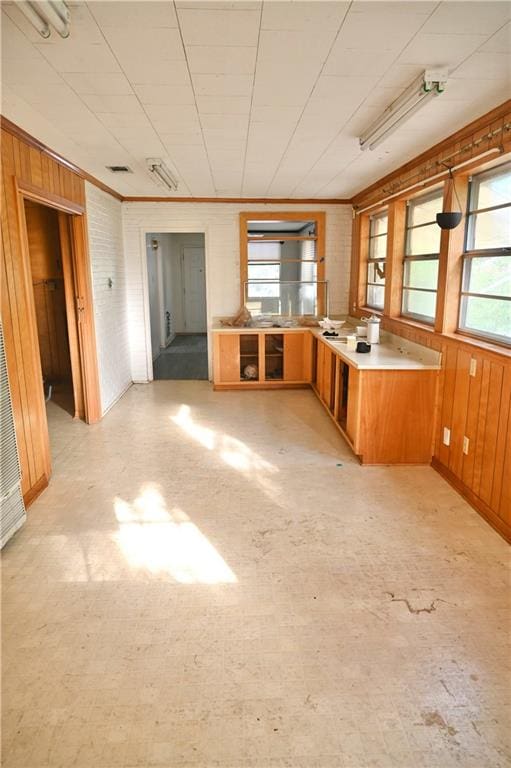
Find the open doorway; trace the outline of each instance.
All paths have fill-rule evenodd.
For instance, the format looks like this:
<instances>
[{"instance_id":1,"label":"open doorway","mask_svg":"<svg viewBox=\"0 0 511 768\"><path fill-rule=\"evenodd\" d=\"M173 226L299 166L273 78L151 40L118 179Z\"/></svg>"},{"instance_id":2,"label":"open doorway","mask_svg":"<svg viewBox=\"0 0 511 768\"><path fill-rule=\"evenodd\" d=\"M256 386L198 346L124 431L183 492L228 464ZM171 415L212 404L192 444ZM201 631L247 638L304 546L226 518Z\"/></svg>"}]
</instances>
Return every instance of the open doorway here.
<instances>
[{"instance_id":1,"label":"open doorway","mask_svg":"<svg viewBox=\"0 0 511 768\"><path fill-rule=\"evenodd\" d=\"M42 377L52 453L57 452L64 436L65 424L75 418L84 418L84 410L82 376L76 314L73 264L71 258L70 215L26 198L24 204L25 219Z\"/></svg>"},{"instance_id":2,"label":"open doorway","mask_svg":"<svg viewBox=\"0 0 511 768\"><path fill-rule=\"evenodd\" d=\"M208 374L206 288L204 233L148 233L146 237L147 266L153 372L153 379L208 379Z\"/></svg>"}]
</instances>

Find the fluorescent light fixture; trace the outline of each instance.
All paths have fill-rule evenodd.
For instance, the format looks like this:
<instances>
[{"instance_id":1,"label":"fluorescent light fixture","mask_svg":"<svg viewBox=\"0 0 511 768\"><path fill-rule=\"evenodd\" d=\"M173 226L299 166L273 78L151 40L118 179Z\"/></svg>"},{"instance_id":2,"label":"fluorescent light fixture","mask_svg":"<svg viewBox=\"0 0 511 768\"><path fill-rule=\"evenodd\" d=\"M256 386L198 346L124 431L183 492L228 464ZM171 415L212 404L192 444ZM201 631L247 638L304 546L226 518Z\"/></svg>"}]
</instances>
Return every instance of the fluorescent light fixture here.
<instances>
[{"instance_id":1,"label":"fluorescent light fixture","mask_svg":"<svg viewBox=\"0 0 511 768\"><path fill-rule=\"evenodd\" d=\"M173 191L177 191L178 187L178 182L174 177L163 161L159 158L146 158L147 166L150 172L154 174L166 187Z\"/></svg>"},{"instance_id":2,"label":"fluorescent light fixture","mask_svg":"<svg viewBox=\"0 0 511 768\"><path fill-rule=\"evenodd\" d=\"M50 25L56 30L61 37L65 38L69 37L70 12L63 0L40 0L36 2L32 2L25 0L17 4L20 10L44 39L50 37Z\"/></svg>"},{"instance_id":3,"label":"fluorescent light fixture","mask_svg":"<svg viewBox=\"0 0 511 768\"><path fill-rule=\"evenodd\" d=\"M444 91L447 78L447 70L426 70L383 112L359 138L361 150L373 150L389 137L392 133L429 101L438 96Z\"/></svg>"}]
</instances>

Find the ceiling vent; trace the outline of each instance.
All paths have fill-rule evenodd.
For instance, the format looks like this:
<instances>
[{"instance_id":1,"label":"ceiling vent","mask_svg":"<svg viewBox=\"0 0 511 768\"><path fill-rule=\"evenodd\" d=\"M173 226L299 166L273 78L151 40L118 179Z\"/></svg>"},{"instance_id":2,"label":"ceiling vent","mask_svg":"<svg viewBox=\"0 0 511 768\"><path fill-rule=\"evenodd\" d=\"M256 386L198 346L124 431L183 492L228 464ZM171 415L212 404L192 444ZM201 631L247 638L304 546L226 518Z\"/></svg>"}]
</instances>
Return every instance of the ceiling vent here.
<instances>
[{"instance_id":1,"label":"ceiling vent","mask_svg":"<svg viewBox=\"0 0 511 768\"><path fill-rule=\"evenodd\" d=\"M108 170L109 170L114 173L133 173L133 171L128 166L124 165L113 165L111 166L106 166Z\"/></svg>"}]
</instances>

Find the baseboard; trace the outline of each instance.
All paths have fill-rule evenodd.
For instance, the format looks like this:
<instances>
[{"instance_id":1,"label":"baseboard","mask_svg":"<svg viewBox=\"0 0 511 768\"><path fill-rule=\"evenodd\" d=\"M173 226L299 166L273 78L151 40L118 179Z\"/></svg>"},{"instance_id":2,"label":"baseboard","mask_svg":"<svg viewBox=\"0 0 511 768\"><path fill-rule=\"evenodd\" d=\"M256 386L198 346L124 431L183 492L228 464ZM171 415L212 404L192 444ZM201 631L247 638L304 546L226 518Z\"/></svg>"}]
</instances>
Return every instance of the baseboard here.
<instances>
[{"instance_id":1,"label":"baseboard","mask_svg":"<svg viewBox=\"0 0 511 768\"><path fill-rule=\"evenodd\" d=\"M49 484L49 479L45 473L36 482L27 492L23 494L23 500L26 508L28 508L37 498L42 492Z\"/></svg>"},{"instance_id":2,"label":"baseboard","mask_svg":"<svg viewBox=\"0 0 511 768\"><path fill-rule=\"evenodd\" d=\"M134 382L130 381L127 385L105 409L102 413L101 418L103 418L113 407L126 393Z\"/></svg>"},{"instance_id":3,"label":"baseboard","mask_svg":"<svg viewBox=\"0 0 511 768\"><path fill-rule=\"evenodd\" d=\"M511 527L501 518L483 501L478 497L466 486L462 482L458 477L434 457L433 457L431 465L492 527L511 545Z\"/></svg>"}]
</instances>

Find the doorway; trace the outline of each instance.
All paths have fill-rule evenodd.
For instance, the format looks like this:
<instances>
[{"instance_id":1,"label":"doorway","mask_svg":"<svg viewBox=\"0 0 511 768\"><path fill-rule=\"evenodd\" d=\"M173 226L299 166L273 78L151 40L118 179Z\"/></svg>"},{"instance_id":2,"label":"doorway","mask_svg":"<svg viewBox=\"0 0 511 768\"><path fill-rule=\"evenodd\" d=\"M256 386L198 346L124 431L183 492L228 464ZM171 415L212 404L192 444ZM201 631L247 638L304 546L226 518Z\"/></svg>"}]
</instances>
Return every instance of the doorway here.
<instances>
[{"instance_id":1,"label":"doorway","mask_svg":"<svg viewBox=\"0 0 511 768\"><path fill-rule=\"evenodd\" d=\"M146 239L147 267L153 379L208 379L208 373L205 249L203 233L148 233Z\"/></svg>"},{"instance_id":2,"label":"doorway","mask_svg":"<svg viewBox=\"0 0 511 768\"><path fill-rule=\"evenodd\" d=\"M25 216L28 250L42 379L52 454L58 453L60 444L65 440L66 426L76 418L84 419L84 403L75 300L75 280L71 255L70 215L26 198L23 202Z\"/></svg>"}]
</instances>

